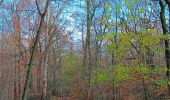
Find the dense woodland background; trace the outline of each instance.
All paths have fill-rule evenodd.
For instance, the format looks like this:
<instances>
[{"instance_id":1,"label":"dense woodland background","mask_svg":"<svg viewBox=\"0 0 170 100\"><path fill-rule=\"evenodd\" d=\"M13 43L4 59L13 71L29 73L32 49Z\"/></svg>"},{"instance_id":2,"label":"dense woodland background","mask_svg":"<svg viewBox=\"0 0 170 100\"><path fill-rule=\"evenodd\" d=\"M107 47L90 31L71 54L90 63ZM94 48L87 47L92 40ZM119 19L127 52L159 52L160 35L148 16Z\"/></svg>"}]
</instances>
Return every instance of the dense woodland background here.
<instances>
[{"instance_id":1,"label":"dense woodland background","mask_svg":"<svg viewBox=\"0 0 170 100\"><path fill-rule=\"evenodd\" d=\"M170 100L170 49L169 45L170 33L170 0L0 0L0 100Z\"/></svg>"}]
</instances>

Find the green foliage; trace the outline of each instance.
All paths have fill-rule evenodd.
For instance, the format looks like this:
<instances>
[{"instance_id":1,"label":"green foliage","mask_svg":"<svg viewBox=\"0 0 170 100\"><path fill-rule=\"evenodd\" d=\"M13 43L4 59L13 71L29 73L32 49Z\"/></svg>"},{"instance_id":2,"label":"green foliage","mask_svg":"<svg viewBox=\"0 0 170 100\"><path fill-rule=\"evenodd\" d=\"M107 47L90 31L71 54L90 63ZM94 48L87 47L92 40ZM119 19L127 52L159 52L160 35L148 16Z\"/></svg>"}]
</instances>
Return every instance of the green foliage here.
<instances>
[{"instance_id":1,"label":"green foliage","mask_svg":"<svg viewBox=\"0 0 170 100\"><path fill-rule=\"evenodd\" d=\"M104 69L98 68L97 68L94 73L94 76L92 78L92 84L99 84L105 81L109 80L109 76L108 76L106 71Z\"/></svg>"},{"instance_id":2,"label":"green foliage","mask_svg":"<svg viewBox=\"0 0 170 100\"><path fill-rule=\"evenodd\" d=\"M117 5L116 8L117 9L119 10L123 7L121 5Z\"/></svg>"},{"instance_id":3,"label":"green foliage","mask_svg":"<svg viewBox=\"0 0 170 100\"><path fill-rule=\"evenodd\" d=\"M74 54L70 53L69 53L64 57L64 61L65 63L74 64L75 63L76 57Z\"/></svg>"},{"instance_id":4,"label":"green foliage","mask_svg":"<svg viewBox=\"0 0 170 100\"><path fill-rule=\"evenodd\" d=\"M166 69L167 71L166 67L162 66L158 66L152 71L155 73L159 74L166 73Z\"/></svg>"},{"instance_id":5,"label":"green foliage","mask_svg":"<svg viewBox=\"0 0 170 100\"><path fill-rule=\"evenodd\" d=\"M129 67L124 66L120 65L116 65L114 68L114 77L113 75L114 82L116 86L119 86L121 82L127 80L131 78L132 73L132 69Z\"/></svg>"},{"instance_id":6,"label":"green foliage","mask_svg":"<svg viewBox=\"0 0 170 100\"><path fill-rule=\"evenodd\" d=\"M162 88L167 86L167 81L165 79L161 79L155 82L155 86L159 88Z\"/></svg>"},{"instance_id":7,"label":"green foliage","mask_svg":"<svg viewBox=\"0 0 170 100\"><path fill-rule=\"evenodd\" d=\"M127 66L118 65L113 66L115 67L111 67L107 69L97 68L94 73L95 73L92 79L92 83L95 84L100 84L106 81L112 81L114 80L115 85L118 86L119 86L121 82L127 80L131 78L132 72L132 68L126 67Z\"/></svg>"},{"instance_id":8,"label":"green foliage","mask_svg":"<svg viewBox=\"0 0 170 100\"><path fill-rule=\"evenodd\" d=\"M105 8L109 9L113 7L109 4L107 4L106 3Z\"/></svg>"},{"instance_id":9,"label":"green foliage","mask_svg":"<svg viewBox=\"0 0 170 100\"><path fill-rule=\"evenodd\" d=\"M76 68L76 62L77 64L78 60L75 54L71 53L68 53L64 58L62 71L61 75L62 74L58 81L59 84L63 85L70 86L72 82L74 79L75 74L76 70L77 66Z\"/></svg>"},{"instance_id":10,"label":"green foliage","mask_svg":"<svg viewBox=\"0 0 170 100\"><path fill-rule=\"evenodd\" d=\"M153 74L153 70L147 66L145 66L141 64L137 65L139 66L133 68L133 72L138 72L141 76L141 78L148 79L150 79L150 75Z\"/></svg>"},{"instance_id":11,"label":"green foliage","mask_svg":"<svg viewBox=\"0 0 170 100\"><path fill-rule=\"evenodd\" d=\"M132 10L132 5L130 4L129 3L127 9L130 10ZM128 0L126 0L126 1L127 1Z\"/></svg>"},{"instance_id":12,"label":"green foliage","mask_svg":"<svg viewBox=\"0 0 170 100\"><path fill-rule=\"evenodd\" d=\"M108 29L111 29L117 25L115 24L117 23L113 22L108 25Z\"/></svg>"},{"instance_id":13,"label":"green foliage","mask_svg":"<svg viewBox=\"0 0 170 100\"><path fill-rule=\"evenodd\" d=\"M103 17L103 18L100 22L101 25L106 24L110 18L110 16L106 16L107 17ZM108 14L109 15L109 11Z\"/></svg>"},{"instance_id":14,"label":"green foliage","mask_svg":"<svg viewBox=\"0 0 170 100\"><path fill-rule=\"evenodd\" d=\"M126 3L130 2L130 0L125 0Z\"/></svg>"},{"instance_id":15,"label":"green foliage","mask_svg":"<svg viewBox=\"0 0 170 100\"><path fill-rule=\"evenodd\" d=\"M120 59L124 57L128 52L133 52L131 51L135 52L136 51L137 53L136 49L137 47L139 49L140 53L144 55L147 54L148 50L152 51L158 54L162 53L164 49L165 48L161 46L160 42L163 40L167 39L169 37L165 35L158 35L154 34L157 32L153 29L149 29L144 31L138 32L137 34L131 33L133 32L123 33L118 33L117 35L114 33L108 33L108 35L103 36L99 36L106 40L112 39L113 41L108 46L108 50L114 53L114 54L116 58L120 58ZM115 41L113 40L116 36L117 40ZM138 45L140 45L140 50L138 46ZM136 48L134 48L135 45Z\"/></svg>"},{"instance_id":16,"label":"green foliage","mask_svg":"<svg viewBox=\"0 0 170 100\"><path fill-rule=\"evenodd\" d=\"M134 64L134 66L128 67L124 64L120 65L121 61L126 57L129 52L138 53L140 52L141 58L142 56L146 57L148 52L151 51L157 54L163 53L164 49L164 47L162 47L160 43L161 41L169 38L169 36L165 35L157 35L155 29L149 29L147 30L138 32L136 34L132 32L124 33L119 33L117 34L113 33L109 33L106 35L101 35L98 39L110 41L111 42L108 46L107 49L112 53L113 53L115 58L120 60L118 65L116 65L112 68L110 68L111 72L109 72L103 69L105 71L98 70L97 73L96 77L94 78L96 83L99 84L105 81L114 80L115 85L118 86L119 86L121 82L132 78L132 74L136 74L131 72L138 72L141 76L142 74L141 78L143 78L146 80L150 80L153 78L149 77L153 74L158 73L165 73L166 71L166 69L161 67L156 67L155 69L151 69L151 68L143 64L142 63L140 59L136 58L137 63ZM164 86L161 84L165 84L165 82L163 81L158 81L157 84L159 86ZM113 39L117 38L116 39L116 40Z\"/></svg>"},{"instance_id":17,"label":"green foliage","mask_svg":"<svg viewBox=\"0 0 170 100\"><path fill-rule=\"evenodd\" d=\"M142 7L139 9L139 13L144 13L146 9L147 8Z\"/></svg>"},{"instance_id":18,"label":"green foliage","mask_svg":"<svg viewBox=\"0 0 170 100\"><path fill-rule=\"evenodd\" d=\"M117 25L124 27L122 26L127 26L127 23L125 22L121 22ZM130 16L129 15L129 17L130 17Z\"/></svg>"},{"instance_id":19,"label":"green foliage","mask_svg":"<svg viewBox=\"0 0 170 100\"><path fill-rule=\"evenodd\" d=\"M116 36L116 33L112 32L109 33L104 35L100 35L96 38L100 41L105 40L109 40Z\"/></svg>"},{"instance_id":20,"label":"green foliage","mask_svg":"<svg viewBox=\"0 0 170 100\"><path fill-rule=\"evenodd\" d=\"M75 54L71 53L68 53L64 58L64 68L65 66L64 71L66 71L68 74L69 70L70 72L74 71L76 67L76 62L77 64L78 60Z\"/></svg>"},{"instance_id":21,"label":"green foliage","mask_svg":"<svg viewBox=\"0 0 170 100\"><path fill-rule=\"evenodd\" d=\"M134 0L135 3L139 3L139 0Z\"/></svg>"},{"instance_id":22,"label":"green foliage","mask_svg":"<svg viewBox=\"0 0 170 100\"><path fill-rule=\"evenodd\" d=\"M153 72L152 71L149 67L145 66L140 66L139 68L141 73L145 76L149 75Z\"/></svg>"}]
</instances>

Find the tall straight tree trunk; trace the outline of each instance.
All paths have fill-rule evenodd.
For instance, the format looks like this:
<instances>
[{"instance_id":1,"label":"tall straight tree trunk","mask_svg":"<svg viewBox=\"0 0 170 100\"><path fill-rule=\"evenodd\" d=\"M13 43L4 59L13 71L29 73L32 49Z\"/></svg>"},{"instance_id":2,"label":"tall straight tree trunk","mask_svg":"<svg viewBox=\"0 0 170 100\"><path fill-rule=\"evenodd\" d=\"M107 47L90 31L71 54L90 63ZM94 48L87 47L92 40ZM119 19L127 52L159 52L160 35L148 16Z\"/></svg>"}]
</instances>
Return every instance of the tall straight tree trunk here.
<instances>
[{"instance_id":1,"label":"tall straight tree trunk","mask_svg":"<svg viewBox=\"0 0 170 100\"><path fill-rule=\"evenodd\" d=\"M115 18L116 22L116 30L115 31L116 35L114 37L114 41L116 44L116 50L117 48L117 36L116 36L118 32L118 24L117 26L118 22L118 10L116 6L116 20ZM115 90L117 90L114 83L114 79L113 82L113 87L112 85L113 90L112 88L113 95L113 99L111 100L115 100L117 96L117 91ZM112 52L112 66L116 65L116 61L113 51ZM117 3L116 1L116 5L117 7Z\"/></svg>"},{"instance_id":2,"label":"tall straight tree trunk","mask_svg":"<svg viewBox=\"0 0 170 100\"><path fill-rule=\"evenodd\" d=\"M48 65L48 55L45 57L44 57L43 61L45 62L43 63L44 65L40 67L44 67L42 68L43 70L42 69L43 73L42 72L43 76L42 78L44 79L41 80L43 84L42 89L42 97L41 95L42 99L42 100L46 100L47 92L47 79Z\"/></svg>"},{"instance_id":3,"label":"tall straight tree trunk","mask_svg":"<svg viewBox=\"0 0 170 100\"><path fill-rule=\"evenodd\" d=\"M90 100L91 94L91 74L92 70L91 61L91 56L90 43L90 39L91 25L91 18L90 14L91 16L90 11L90 4L91 0L88 0L87 3L87 40L88 54L88 58L89 56L88 61L89 61L88 64L88 72L89 70L88 75L88 96L87 100Z\"/></svg>"},{"instance_id":4,"label":"tall straight tree trunk","mask_svg":"<svg viewBox=\"0 0 170 100\"><path fill-rule=\"evenodd\" d=\"M162 25L163 33L165 35L169 34L168 33L168 30L166 26L165 10L166 4L165 6L164 0L159 0L159 3L161 8L160 17ZM169 44L169 40L167 39L164 41L165 45L165 53L166 65L167 69L166 74L168 81L170 80L170 55ZM168 84L168 88L170 94L170 87Z\"/></svg>"},{"instance_id":5,"label":"tall straight tree trunk","mask_svg":"<svg viewBox=\"0 0 170 100\"><path fill-rule=\"evenodd\" d=\"M83 67L88 67L88 72L87 76L88 80L87 78L88 81L87 86L87 100L89 100L91 96L90 97L91 91L90 87L91 81L91 73L92 69L91 66L92 68L91 63L91 58L90 43L90 39L91 25L91 21L90 6L91 0L87 0L87 30L86 41L84 49L83 65Z\"/></svg>"},{"instance_id":6,"label":"tall straight tree trunk","mask_svg":"<svg viewBox=\"0 0 170 100\"><path fill-rule=\"evenodd\" d=\"M45 54L44 60L43 73L43 84L42 95L43 99L41 100L45 100L47 95L47 82L48 78L47 80L48 76L47 77L48 73L47 75L48 71L48 39L49 41L48 36L49 29L48 29L49 15L49 6L47 9L47 14L46 19L47 27L45 35L45 42L44 46L45 44L45 49L44 49L46 53Z\"/></svg>"},{"instance_id":7,"label":"tall straight tree trunk","mask_svg":"<svg viewBox=\"0 0 170 100\"><path fill-rule=\"evenodd\" d=\"M35 54L37 47L38 41L39 43L40 33L42 29L42 27L44 20L47 10L50 0L47 0L47 1L44 12L42 14L41 12L37 2L37 0L36 1L36 3L37 9L41 18L40 21L40 22L37 32L35 39L34 45L33 45L30 59L28 65L28 69L27 73L26 80L24 87L22 98L22 100L27 100L28 89L30 84L31 73L32 69L33 62L35 58Z\"/></svg>"}]
</instances>

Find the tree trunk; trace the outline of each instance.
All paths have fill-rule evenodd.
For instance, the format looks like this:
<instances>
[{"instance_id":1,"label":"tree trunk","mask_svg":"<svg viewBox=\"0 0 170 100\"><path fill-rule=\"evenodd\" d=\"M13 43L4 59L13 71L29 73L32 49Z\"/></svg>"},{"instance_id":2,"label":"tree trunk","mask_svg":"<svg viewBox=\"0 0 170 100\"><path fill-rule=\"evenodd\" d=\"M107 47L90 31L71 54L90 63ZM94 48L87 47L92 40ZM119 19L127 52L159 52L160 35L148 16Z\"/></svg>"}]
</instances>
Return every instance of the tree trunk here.
<instances>
[{"instance_id":1,"label":"tree trunk","mask_svg":"<svg viewBox=\"0 0 170 100\"><path fill-rule=\"evenodd\" d=\"M92 69L91 66L92 68L91 63L91 58L90 43L90 39L91 25L91 21L90 6L91 0L87 0L87 30L86 41L84 51L83 63L83 67L88 67L88 71L87 76L88 80L87 78L88 81L87 86L87 100L89 100L91 96L90 97L91 91L90 85L91 83L91 73ZM88 60L88 64L87 66L87 62Z\"/></svg>"},{"instance_id":2,"label":"tree trunk","mask_svg":"<svg viewBox=\"0 0 170 100\"><path fill-rule=\"evenodd\" d=\"M42 29L43 21L44 23L45 14L46 14L49 3L50 0L47 0L46 7L45 5L45 10L42 14L40 11L39 7L37 3L37 0L36 2L37 8L39 13L41 17L40 22L37 33L35 39L34 45L33 45L30 59L28 65L28 69L27 73L26 80L24 87L22 98L22 100L27 100L28 89L30 84L31 73L32 69L33 62L35 58L35 54L38 42L40 37L40 33Z\"/></svg>"},{"instance_id":3,"label":"tree trunk","mask_svg":"<svg viewBox=\"0 0 170 100\"><path fill-rule=\"evenodd\" d=\"M166 6L163 0L159 0L159 2L161 9L160 15L161 23L162 23L163 35L167 35L168 34L168 30L166 26L165 10L165 8ZM166 74L168 81L170 80L170 71L169 73L170 69L170 55L169 44L169 40L167 39L164 41L165 45L165 53L166 65L167 69ZM168 84L168 88L170 94L170 87Z\"/></svg>"},{"instance_id":4,"label":"tree trunk","mask_svg":"<svg viewBox=\"0 0 170 100\"><path fill-rule=\"evenodd\" d=\"M46 19L47 27L45 35L45 44L44 42L45 50L44 48L45 52L44 62L43 71L43 85L42 94L43 100L45 100L47 95L47 85L48 75L47 77L48 73L48 45L49 39L48 38L49 30L48 26L49 20L49 6L47 9L47 14Z\"/></svg>"}]
</instances>

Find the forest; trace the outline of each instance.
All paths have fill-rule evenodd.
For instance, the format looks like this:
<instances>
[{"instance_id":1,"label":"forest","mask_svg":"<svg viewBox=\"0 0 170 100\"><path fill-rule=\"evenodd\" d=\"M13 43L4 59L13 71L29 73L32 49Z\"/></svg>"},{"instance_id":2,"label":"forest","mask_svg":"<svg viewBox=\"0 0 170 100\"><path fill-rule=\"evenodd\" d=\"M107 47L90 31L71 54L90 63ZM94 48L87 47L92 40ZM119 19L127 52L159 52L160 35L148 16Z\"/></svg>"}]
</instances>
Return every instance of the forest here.
<instances>
[{"instance_id":1,"label":"forest","mask_svg":"<svg viewBox=\"0 0 170 100\"><path fill-rule=\"evenodd\" d=\"M0 100L170 100L170 17L170 0L0 0Z\"/></svg>"}]
</instances>

